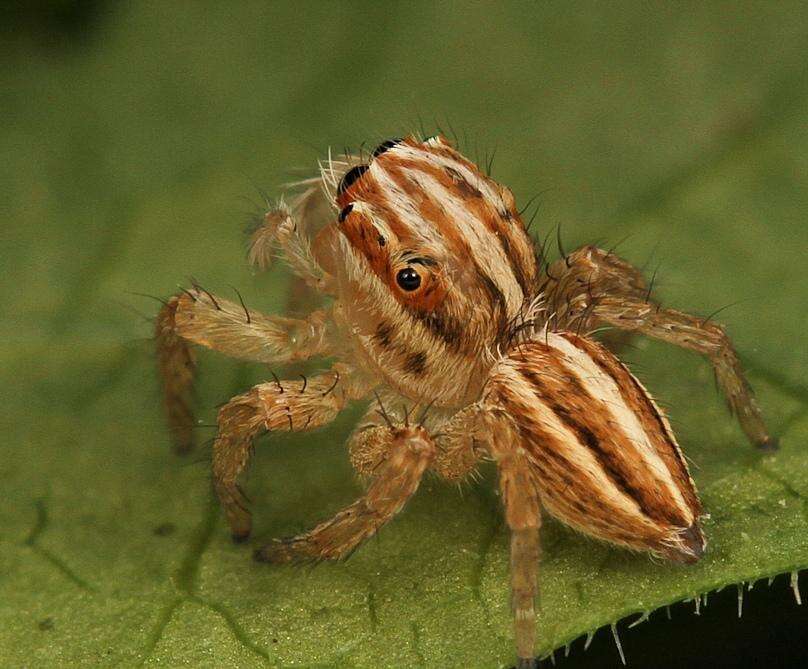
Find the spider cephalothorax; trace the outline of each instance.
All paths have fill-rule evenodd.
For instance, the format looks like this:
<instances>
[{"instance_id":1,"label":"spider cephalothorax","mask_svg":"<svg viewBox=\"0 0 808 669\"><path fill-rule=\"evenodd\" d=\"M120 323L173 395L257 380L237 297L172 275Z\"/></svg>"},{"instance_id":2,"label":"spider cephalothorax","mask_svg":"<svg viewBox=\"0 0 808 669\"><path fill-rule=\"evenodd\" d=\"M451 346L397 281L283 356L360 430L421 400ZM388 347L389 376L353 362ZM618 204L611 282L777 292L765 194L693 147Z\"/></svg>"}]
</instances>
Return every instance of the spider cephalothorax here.
<instances>
[{"instance_id":1,"label":"spider cephalothorax","mask_svg":"<svg viewBox=\"0 0 808 669\"><path fill-rule=\"evenodd\" d=\"M261 267L278 248L307 285L331 298L331 304L303 319L266 316L195 287L170 299L159 314L156 333L167 415L179 451L191 449L193 420L190 402L195 343L250 361L277 364L319 356L337 358L329 373L291 382L273 378L232 399L220 409L213 458L214 483L235 539L246 540L251 530L250 514L237 482L249 459L253 440L265 431L303 431L327 424L351 401L376 397L348 444L352 464L368 481L366 495L309 533L271 543L256 551L256 559L269 562L344 558L399 511L429 469L451 481L470 475L482 457L496 461L505 518L511 533L512 596L519 667L532 667L541 508L588 535L680 562L696 562L706 545L699 524L701 505L669 423L646 390L613 353L586 334L605 325L651 336L707 355L723 392L750 440L760 447L774 447L729 340L718 325L654 304L641 274L618 256L587 246L544 268L526 232L510 191L487 177L440 136L421 141L411 138L383 142L366 161L349 156L326 164L320 183L309 182L289 207L283 204L267 213L251 238L250 258ZM409 417L424 415L417 425Z\"/></svg>"},{"instance_id":2,"label":"spider cephalothorax","mask_svg":"<svg viewBox=\"0 0 808 669\"><path fill-rule=\"evenodd\" d=\"M335 279L344 317L357 334L353 341L361 355L390 386L416 400L431 398L440 406L456 406L478 397L486 368L492 359L484 353L495 349L526 304L530 304L538 289L535 250L522 225L510 191L481 175L475 166L437 137L422 143L409 138L390 143L367 164L350 169L341 180L336 192L337 222L321 231L315 248L329 248L327 269Z\"/></svg>"}]
</instances>

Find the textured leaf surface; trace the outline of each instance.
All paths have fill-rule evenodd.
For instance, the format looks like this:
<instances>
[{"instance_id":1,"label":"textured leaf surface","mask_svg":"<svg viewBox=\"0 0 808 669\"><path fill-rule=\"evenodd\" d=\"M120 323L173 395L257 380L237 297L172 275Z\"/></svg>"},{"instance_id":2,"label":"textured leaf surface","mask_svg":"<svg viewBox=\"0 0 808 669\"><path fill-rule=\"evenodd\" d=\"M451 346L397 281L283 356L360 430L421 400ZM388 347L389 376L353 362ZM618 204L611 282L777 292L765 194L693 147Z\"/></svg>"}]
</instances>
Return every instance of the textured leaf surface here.
<instances>
[{"instance_id":1,"label":"textured leaf surface","mask_svg":"<svg viewBox=\"0 0 808 669\"><path fill-rule=\"evenodd\" d=\"M688 354L642 341L626 357L669 409L709 513L709 553L698 567L677 568L591 542L549 520L543 533L541 650L545 652L615 620L718 588L808 567L808 338L808 275L805 271L808 152L807 18L805 5L653 11L595 6L578 15L537 12L534 5L464 6L462 13L432 5L185 8L168 3L121 8L98 17L93 35L74 48L47 43L25 32L5 37L10 54L0 72L4 117L0 138L2 249L0 377L3 445L0 460L0 664L7 666L179 666L253 667L507 666L512 655L507 586L507 541L490 477L459 491L430 480L399 519L346 563L301 570L253 564L249 547L233 547L211 497L205 449L189 461L172 456L161 420L147 324L131 307L153 314L157 306L126 291L166 295L189 275L222 293L237 285L251 307L282 310L289 279L281 269L253 278L243 263L242 197L311 168L327 146L372 142L426 125L454 123L468 152L498 146L494 176L513 187L521 203L543 190L535 229L544 234L560 223L567 246L597 240L607 247L629 235L620 252L639 264L660 265L657 294L667 302L702 314L742 299L719 316L737 342L783 450L772 458L754 454L715 394L709 366ZM255 502L256 542L311 526L358 495L342 444L361 410L358 406L316 436L263 439L248 488ZM203 359L200 403L209 424L217 405L267 373L208 356Z\"/></svg>"}]
</instances>

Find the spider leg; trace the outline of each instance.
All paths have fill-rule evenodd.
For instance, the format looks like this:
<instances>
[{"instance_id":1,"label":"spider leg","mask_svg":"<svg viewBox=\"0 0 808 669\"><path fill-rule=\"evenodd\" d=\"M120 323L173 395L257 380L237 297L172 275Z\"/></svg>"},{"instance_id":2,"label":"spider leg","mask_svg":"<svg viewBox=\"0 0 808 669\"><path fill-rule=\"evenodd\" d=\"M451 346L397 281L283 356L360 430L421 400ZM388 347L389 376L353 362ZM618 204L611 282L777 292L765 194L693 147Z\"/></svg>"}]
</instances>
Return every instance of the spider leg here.
<instances>
[{"instance_id":1,"label":"spider leg","mask_svg":"<svg viewBox=\"0 0 808 669\"><path fill-rule=\"evenodd\" d=\"M335 201L337 187L343 175L354 165L363 162L360 156L345 155L329 159L320 165L320 175L287 185L289 189L288 205L283 199L273 206L267 201L268 210L250 235L248 257L250 263L260 270L265 270L272 264L277 251L296 275L304 280L292 285L287 304L288 311L294 312L309 311L311 305L318 303L323 294L337 294L333 273L333 250L328 235L319 235L337 216Z\"/></svg>"},{"instance_id":2,"label":"spider leg","mask_svg":"<svg viewBox=\"0 0 808 669\"><path fill-rule=\"evenodd\" d=\"M264 215L261 223L250 236L248 255L249 262L260 270L265 270L271 265L276 249L281 251L282 255L294 273L305 281L306 285L319 291L323 291L330 278L317 261L312 251L310 240L304 228L304 220L299 220L295 214L301 213L301 206L296 206L295 211L282 201ZM307 204L313 195L317 194L319 187L313 185L299 198L303 205Z\"/></svg>"},{"instance_id":3,"label":"spider leg","mask_svg":"<svg viewBox=\"0 0 808 669\"><path fill-rule=\"evenodd\" d=\"M330 160L320 176L289 185L292 189L302 189L292 195L288 204L282 200L264 214L263 219L250 236L248 256L249 262L262 271L271 266L276 250L280 253L294 273L304 280L293 291L293 296L300 300L305 299L301 289L310 288L319 293L335 294L334 280L328 265L330 250L324 258L322 248L318 252L316 235L337 216L333 197L339 180L351 165L361 161L353 156L344 156L341 160Z\"/></svg>"},{"instance_id":4,"label":"spider leg","mask_svg":"<svg viewBox=\"0 0 808 669\"><path fill-rule=\"evenodd\" d=\"M478 465L485 453L482 449L480 426L481 409L479 405L473 404L456 413L440 424L437 428L440 432L436 439L438 447L432 468L439 476L450 482L459 482L474 476Z\"/></svg>"},{"instance_id":5,"label":"spider leg","mask_svg":"<svg viewBox=\"0 0 808 669\"><path fill-rule=\"evenodd\" d=\"M251 518L245 498L238 485L238 479L248 463L253 450L253 440L264 431L303 431L316 428L332 421L346 405L348 400L362 395L363 388L353 381L347 367L337 364L330 372L309 378L304 386L299 379L287 381L276 379L271 382L260 384L232 399L220 409L218 417L218 433L213 446L213 474L214 486L228 520L234 540L243 542L251 532Z\"/></svg>"},{"instance_id":6,"label":"spider leg","mask_svg":"<svg viewBox=\"0 0 808 669\"><path fill-rule=\"evenodd\" d=\"M164 409L176 453L187 453L194 449L194 416L192 398L193 382L196 362L192 348L177 332L175 317L179 298L175 297L170 299L158 314L155 324L155 339L157 352L159 373L162 381Z\"/></svg>"},{"instance_id":7,"label":"spider leg","mask_svg":"<svg viewBox=\"0 0 808 669\"><path fill-rule=\"evenodd\" d=\"M506 522L511 532L510 551L511 598L518 660L516 669L532 669L538 666L534 653L536 630L535 604L538 593L538 573L540 553L539 532L541 521L541 508L536 476L521 444L521 440L512 421L494 412L488 414L489 429L488 448L498 467L500 488Z\"/></svg>"},{"instance_id":8,"label":"spider leg","mask_svg":"<svg viewBox=\"0 0 808 669\"><path fill-rule=\"evenodd\" d=\"M394 429L386 428L389 434L386 457L377 464L366 492L361 498L309 532L294 537L273 541L255 552L256 561L282 563L306 560L338 559L346 557L363 541L372 536L400 510L417 489L423 476L434 455L436 445L425 429L419 426L404 427L400 426Z\"/></svg>"},{"instance_id":9,"label":"spider leg","mask_svg":"<svg viewBox=\"0 0 808 669\"><path fill-rule=\"evenodd\" d=\"M305 320L264 315L247 307L240 298L238 303L211 294L198 286L170 298L157 316L155 334L159 370L163 385L163 403L177 452L184 453L192 450L194 421L192 405L192 394L195 360L192 344L197 344L237 358L264 363L283 363L328 354L326 314L321 311L314 312Z\"/></svg>"},{"instance_id":10,"label":"spider leg","mask_svg":"<svg viewBox=\"0 0 808 669\"><path fill-rule=\"evenodd\" d=\"M649 292L639 271L618 257L594 247L583 247L551 266L541 289L547 297L548 313L555 313L555 321L550 324L554 329L590 330L604 324L613 326L623 331L640 333L702 354L710 360L719 386L729 406L750 441L761 449L776 449L776 441L768 432L752 389L746 378L732 343L722 326L673 309L667 309L650 300Z\"/></svg>"}]
</instances>

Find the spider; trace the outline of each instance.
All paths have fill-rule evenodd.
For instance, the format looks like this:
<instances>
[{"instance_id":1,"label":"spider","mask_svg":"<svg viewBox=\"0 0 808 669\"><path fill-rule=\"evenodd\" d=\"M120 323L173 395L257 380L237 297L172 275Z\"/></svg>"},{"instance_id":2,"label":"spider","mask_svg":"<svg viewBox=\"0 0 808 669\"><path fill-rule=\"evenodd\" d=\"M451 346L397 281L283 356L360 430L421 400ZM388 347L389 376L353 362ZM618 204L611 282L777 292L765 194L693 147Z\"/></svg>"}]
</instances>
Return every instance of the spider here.
<instances>
[{"instance_id":1,"label":"spider","mask_svg":"<svg viewBox=\"0 0 808 669\"><path fill-rule=\"evenodd\" d=\"M280 563L344 558L400 512L428 470L452 482L471 475L482 458L496 462L501 502L510 537L511 591L518 668L535 667L535 614L541 509L591 537L681 563L697 562L706 544L700 525L702 508L684 458L665 415L630 370L590 333L602 327L643 334L706 355L722 391L750 442L763 449L776 448L731 343L721 326L654 303L641 272L614 254L587 245L548 265L527 233L510 190L487 176L440 135L421 141L413 137L384 141L366 160L349 156L326 164L288 206L282 201L265 215L250 239L249 259L264 268L278 249L306 285L333 299L329 306L301 319L264 315L195 286L170 298L157 316L156 336L165 408L178 452L191 450L194 421L190 400L194 366L193 344L268 366L324 356L337 360L328 372L283 381L276 376L233 398L220 409L212 459L213 483L235 541L248 539L252 519L238 481L252 454L254 439L266 431L309 431L329 423L353 400L375 399L347 444L352 465L366 481L365 495L307 533L269 543L255 551L257 561Z\"/></svg>"}]
</instances>

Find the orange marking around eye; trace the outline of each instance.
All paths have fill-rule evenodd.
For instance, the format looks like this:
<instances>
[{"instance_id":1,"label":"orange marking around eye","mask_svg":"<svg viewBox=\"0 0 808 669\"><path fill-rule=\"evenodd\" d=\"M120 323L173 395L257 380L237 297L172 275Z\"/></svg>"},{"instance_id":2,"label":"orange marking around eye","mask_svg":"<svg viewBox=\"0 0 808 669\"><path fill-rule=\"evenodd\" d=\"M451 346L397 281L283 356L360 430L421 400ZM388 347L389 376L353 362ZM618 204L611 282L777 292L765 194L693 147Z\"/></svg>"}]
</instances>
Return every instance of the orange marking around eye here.
<instances>
[{"instance_id":1,"label":"orange marking around eye","mask_svg":"<svg viewBox=\"0 0 808 669\"><path fill-rule=\"evenodd\" d=\"M386 166L387 173L394 179L401 189L406 191L417 204L425 226L430 226L437 230L454 257L465 261L475 278L481 293L478 298L484 300L493 316L504 302L504 297L488 273L480 266L470 245L455 223L442 208L440 202L432 198L415 183L410 176L413 172L397 165Z\"/></svg>"},{"instance_id":2,"label":"orange marking around eye","mask_svg":"<svg viewBox=\"0 0 808 669\"><path fill-rule=\"evenodd\" d=\"M442 303L448 288L443 278L424 265L414 265L421 276L421 285L416 291L405 291L397 284L396 277L399 270L408 266L407 263L391 263L392 259L400 244L397 240L385 240L383 245L380 241L383 237L368 215L353 210L339 227L350 243L368 262L373 272L386 284L397 301L408 308L414 308L421 312L432 312Z\"/></svg>"},{"instance_id":3,"label":"orange marking around eye","mask_svg":"<svg viewBox=\"0 0 808 669\"><path fill-rule=\"evenodd\" d=\"M418 267L417 270L421 276L422 282L421 286L418 290L407 293L396 286L400 297L400 301L404 302L422 313L429 313L434 311L443 304L448 288L442 276L436 274L424 267Z\"/></svg>"},{"instance_id":4,"label":"orange marking around eye","mask_svg":"<svg viewBox=\"0 0 808 669\"><path fill-rule=\"evenodd\" d=\"M369 217L365 214L355 210L350 213L339 227L350 243L361 255L365 257L374 273L387 283L389 279L388 265L389 263L390 245L387 239L383 245L380 242L380 233Z\"/></svg>"}]
</instances>

